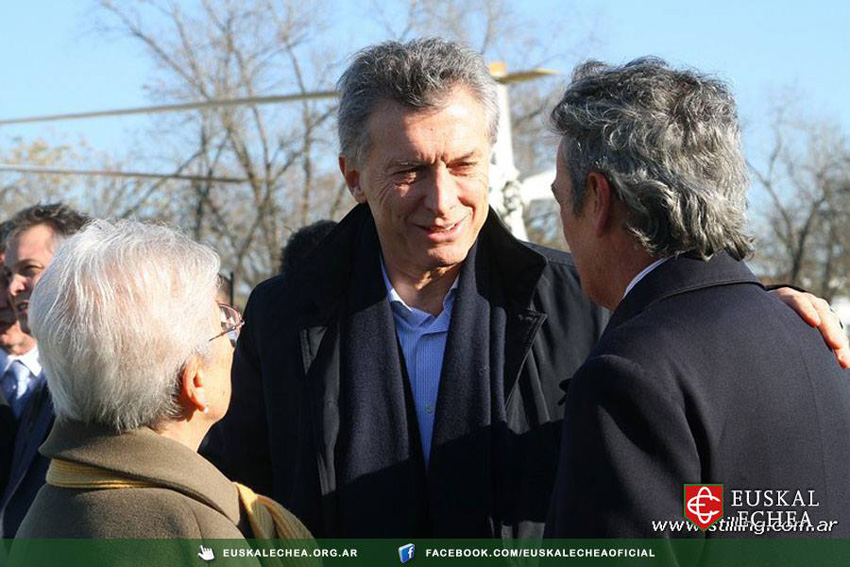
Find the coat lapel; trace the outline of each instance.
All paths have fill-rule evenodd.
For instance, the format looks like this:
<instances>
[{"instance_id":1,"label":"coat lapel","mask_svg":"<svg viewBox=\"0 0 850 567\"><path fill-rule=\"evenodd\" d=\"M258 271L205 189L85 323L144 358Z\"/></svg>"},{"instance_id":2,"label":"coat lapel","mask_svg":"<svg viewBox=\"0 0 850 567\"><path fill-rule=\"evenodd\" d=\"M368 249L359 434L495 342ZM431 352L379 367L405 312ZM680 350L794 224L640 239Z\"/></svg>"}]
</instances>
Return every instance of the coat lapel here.
<instances>
[{"instance_id":1,"label":"coat lapel","mask_svg":"<svg viewBox=\"0 0 850 567\"><path fill-rule=\"evenodd\" d=\"M488 300L491 305L499 306L499 310L504 312L504 325L498 320L493 320L494 337L505 347L501 360L504 367L503 391L504 399L508 399L514 389L522 367L528 355L536 335L546 318L546 314L532 308L533 297L547 260L540 254L518 241L511 234L492 210L479 240L491 265L487 269L476 271L491 281L488 291Z\"/></svg>"},{"instance_id":2,"label":"coat lapel","mask_svg":"<svg viewBox=\"0 0 850 567\"><path fill-rule=\"evenodd\" d=\"M316 453L315 455L320 488L324 533L330 536L336 533L337 507L334 495L337 488L334 463L334 451L339 430L339 344L336 327L329 332L328 328L323 326L314 326L301 330L301 339L308 393L311 401L312 418L310 420Z\"/></svg>"},{"instance_id":3,"label":"coat lapel","mask_svg":"<svg viewBox=\"0 0 850 567\"><path fill-rule=\"evenodd\" d=\"M336 496L335 451L339 430L340 349L338 312L349 281L353 255L357 252L352 246L352 233L359 235L362 209L355 208L340 225L311 255L311 261L306 263L288 277L302 280L291 288L305 291L299 299L301 308L298 318L300 349L306 389L309 399L310 423L321 497L323 532L328 538L338 534L338 510Z\"/></svg>"}]
</instances>

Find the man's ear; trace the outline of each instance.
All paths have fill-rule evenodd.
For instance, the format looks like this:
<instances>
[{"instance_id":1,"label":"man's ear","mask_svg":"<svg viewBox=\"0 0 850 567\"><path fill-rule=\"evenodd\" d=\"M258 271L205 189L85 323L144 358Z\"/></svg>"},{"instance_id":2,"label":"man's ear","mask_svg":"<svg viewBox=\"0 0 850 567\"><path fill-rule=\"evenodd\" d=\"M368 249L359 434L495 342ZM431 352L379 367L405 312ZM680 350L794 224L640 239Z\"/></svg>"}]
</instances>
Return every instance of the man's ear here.
<instances>
[{"instance_id":1,"label":"man's ear","mask_svg":"<svg viewBox=\"0 0 850 567\"><path fill-rule=\"evenodd\" d=\"M615 196L612 188L607 178L603 173L596 171L591 171L588 175L586 181L586 201L585 208L591 216L591 224L595 236L601 236L610 227L614 217Z\"/></svg>"},{"instance_id":2,"label":"man's ear","mask_svg":"<svg viewBox=\"0 0 850 567\"><path fill-rule=\"evenodd\" d=\"M181 397L183 398L187 412L191 413L193 409L206 414L209 410L209 405L204 388L205 382L205 373L199 357L193 354L184 365L180 375L181 387Z\"/></svg>"},{"instance_id":3,"label":"man's ear","mask_svg":"<svg viewBox=\"0 0 850 567\"><path fill-rule=\"evenodd\" d=\"M339 166L351 194L358 203L365 203L366 199L365 194L362 189L360 183L360 171L346 162L346 158L340 154L339 159Z\"/></svg>"}]
</instances>

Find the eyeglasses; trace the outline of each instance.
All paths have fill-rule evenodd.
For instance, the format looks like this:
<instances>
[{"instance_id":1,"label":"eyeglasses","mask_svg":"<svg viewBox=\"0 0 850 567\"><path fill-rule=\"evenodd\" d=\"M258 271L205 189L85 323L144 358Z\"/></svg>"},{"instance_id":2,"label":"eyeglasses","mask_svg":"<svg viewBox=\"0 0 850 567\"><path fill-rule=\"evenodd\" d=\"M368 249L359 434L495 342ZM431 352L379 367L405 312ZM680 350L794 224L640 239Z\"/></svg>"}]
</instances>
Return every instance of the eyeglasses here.
<instances>
[{"instance_id":1,"label":"eyeglasses","mask_svg":"<svg viewBox=\"0 0 850 567\"><path fill-rule=\"evenodd\" d=\"M235 348L239 334L244 322L238 310L232 306L222 303L218 303L221 319L222 332L208 340L212 341L218 338L226 335L230 341L231 345Z\"/></svg>"}]
</instances>

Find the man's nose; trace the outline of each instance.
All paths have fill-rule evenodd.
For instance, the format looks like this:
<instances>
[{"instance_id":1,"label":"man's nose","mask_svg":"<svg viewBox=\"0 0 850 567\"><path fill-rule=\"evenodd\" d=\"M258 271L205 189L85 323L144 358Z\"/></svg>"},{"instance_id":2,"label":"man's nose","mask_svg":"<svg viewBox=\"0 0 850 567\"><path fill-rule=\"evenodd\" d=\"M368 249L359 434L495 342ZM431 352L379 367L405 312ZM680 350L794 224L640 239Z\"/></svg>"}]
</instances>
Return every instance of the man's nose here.
<instances>
[{"instance_id":1,"label":"man's nose","mask_svg":"<svg viewBox=\"0 0 850 567\"><path fill-rule=\"evenodd\" d=\"M449 170L444 164L440 164L433 171L432 177L426 188L427 193L424 200L424 206L429 210L440 216L444 216L451 211L458 203L458 192L459 188L456 180Z\"/></svg>"},{"instance_id":2,"label":"man's nose","mask_svg":"<svg viewBox=\"0 0 850 567\"><path fill-rule=\"evenodd\" d=\"M8 287L8 297L13 298L17 296L26 288L24 278L14 274L9 282Z\"/></svg>"}]
</instances>

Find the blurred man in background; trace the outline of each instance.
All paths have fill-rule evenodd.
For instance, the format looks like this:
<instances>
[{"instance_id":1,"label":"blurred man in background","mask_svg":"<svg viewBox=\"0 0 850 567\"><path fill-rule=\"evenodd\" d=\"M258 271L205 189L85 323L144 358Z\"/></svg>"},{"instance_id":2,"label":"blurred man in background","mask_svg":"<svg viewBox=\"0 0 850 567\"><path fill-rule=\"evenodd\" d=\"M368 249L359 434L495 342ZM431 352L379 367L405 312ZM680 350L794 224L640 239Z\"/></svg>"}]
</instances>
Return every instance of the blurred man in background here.
<instances>
[{"instance_id":1,"label":"blurred man in background","mask_svg":"<svg viewBox=\"0 0 850 567\"><path fill-rule=\"evenodd\" d=\"M38 363L38 354L35 339L23 331L10 298L9 291L9 282L4 272L0 277L0 368L2 379L3 393L10 404L17 419L32 390L30 386L41 372L41 367ZM4 262L6 242L13 227L12 221L7 221L0 225L0 263Z\"/></svg>"},{"instance_id":2,"label":"blurred man in background","mask_svg":"<svg viewBox=\"0 0 850 567\"><path fill-rule=\"evenodd\" d=\"M32 391L31 384L41 372L35 340L29 335L22 331L8 294L8 282L4 272L0 272L0 388L0 456L0 495L5 489L12 456L18 418L25 403ZM10 220L0 224L0 264L4 261L6 241L14 225Z\"/></svg>"},{"instance_id":3,"label":"blurred man in background","mask_svg":"<svg viewBox=\"0 0 850 567\"><path fill-rule=\"evenodd\" d=\"M310 256L317 246L337 226L337 222L330 220L319 220L292 233L281 251L281 261L279 273L285 275L292 272Z\"/></svg>"},{"instance_id":4,"label":"blurred man in background","mask_svg":"<svg viewBox=\"0 0 850 567\"><path fill-rule=\"evenodd\" d=\"M23 332L29 334L28 317L29 298L41 275L49 264L61 242L84 226L89 218L61 203L43 205L39 204L20 211L13 217L5 251L4 266L9 295ZM39 370L38 375L30 381L28 398L20 412L8 482L0 504L0 538L12 538L44 481L49 460L38 453L38 448L47 436L54 418L52 405L43 371Z\"/></svg>"}]
</instances>

